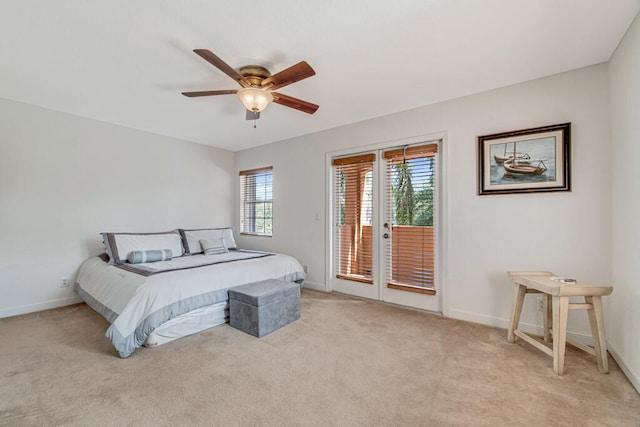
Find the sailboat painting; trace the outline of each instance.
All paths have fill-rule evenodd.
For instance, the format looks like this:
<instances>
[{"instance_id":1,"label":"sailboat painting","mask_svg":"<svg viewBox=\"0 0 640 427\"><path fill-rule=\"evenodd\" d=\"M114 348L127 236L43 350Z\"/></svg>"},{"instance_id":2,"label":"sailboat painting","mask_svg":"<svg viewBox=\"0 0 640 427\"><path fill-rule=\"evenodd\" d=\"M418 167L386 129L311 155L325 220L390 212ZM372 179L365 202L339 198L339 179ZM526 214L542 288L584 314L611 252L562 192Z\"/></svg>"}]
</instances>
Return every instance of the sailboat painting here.
<instances>
[{"instance_id":1,"label":"sailboat painting","mask_svg":"<svg viewBox=\"0 0 640 427\"><path fill-rule=\"evenodd\" d=\"M513 145L513 152L510 157L499 163L494 154L495 165L492 163L491 172L491 183L495 184L508 183L518 180L537 182L555 181L555 163L553 162L555 155L556 142L554 137L546 137L537 139L520 141L509 144L495 144L491 148L492 152L500 148L499 145ZM524 153L518 152L517 149L522 149ZM549 168L545 163L549 163Z\"/></svg>"},{"instance_id":2,"label":"sailboat painting","mask_svg":"<svg viewBox=\"0 0 640 427\"><path fill-rule=\"evenodd\" d=\"M513 160L513 159L526 161L531 158L528 153L518 152L516 149L516 143L505 143L501 144L504 148L504 153L499 153L499 147L497 144L492 148L492 152L498 151L498 153L493 154L493 157L496 163L501 164L505 163L505 161ZM514 149L512 151L510 146Z\"/></svg>"},{"instance_id":3,"label":"sailboat painting","mask_svg":"<svg viewBox=\"0 0 640 427\"><path fill-rule=\"evenodd\" d=\"M478 137L479 173L478 194L502 194L528 192L553 191L570 191L570 123L483 136Z\"/></svg>"}]
</instances>

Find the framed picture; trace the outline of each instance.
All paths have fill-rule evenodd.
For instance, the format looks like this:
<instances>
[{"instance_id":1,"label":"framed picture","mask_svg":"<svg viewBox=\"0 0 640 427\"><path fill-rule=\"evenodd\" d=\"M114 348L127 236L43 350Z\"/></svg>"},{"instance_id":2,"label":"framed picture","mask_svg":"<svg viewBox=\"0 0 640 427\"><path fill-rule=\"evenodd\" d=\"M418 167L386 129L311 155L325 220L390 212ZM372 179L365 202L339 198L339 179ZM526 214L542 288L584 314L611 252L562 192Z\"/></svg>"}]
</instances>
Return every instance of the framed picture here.
<instances>
[{"instance_id":1,"label":"framed picture","mask_svg":"<svg viewBox=\"0 0 640 427\"><path fill-rule=\"evenodd\" d=\"M570 191L570 123L560 124L483 136L478 137L478 195L523 193L561 191Z\"/></svg>"}]
</instances>

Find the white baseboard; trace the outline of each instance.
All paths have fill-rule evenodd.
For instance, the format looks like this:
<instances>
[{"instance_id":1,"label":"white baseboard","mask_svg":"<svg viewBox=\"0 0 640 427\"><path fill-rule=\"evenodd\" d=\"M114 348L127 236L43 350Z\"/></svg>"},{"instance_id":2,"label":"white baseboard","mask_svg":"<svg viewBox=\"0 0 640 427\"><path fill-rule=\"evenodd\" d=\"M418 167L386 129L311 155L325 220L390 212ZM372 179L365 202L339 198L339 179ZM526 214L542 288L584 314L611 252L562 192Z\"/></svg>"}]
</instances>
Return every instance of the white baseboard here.
<instances>
[{"instance_id":1,"label":"white baseboard","mask_svg":"<svg viewBox=\"0 0 640 427\"><path fill-rule=\"evenodd\" d=\"M0 310L0 318L10 317L40 311L61 307L78 303L83 301L77 296L66 298L21 306L4 308ZM303 285L303 288L311 289L326 292L325 284L305 281Z\"/></svg>"},{"instance_id":2,"label":"white baseboard","mask_svg":"<svg viewBox=\"0 0 640 427\"><path fill-rule=\"evenodd\" d=\"M510 321L509 319L502 319L456 310L449 310L449 317L457 319L504 329L508 329ZM532 324L520 322L519 329L525 333L539 336L543 336L543 329L542 325ZM593 345L592 337L589 335L567 331L567 337L581 342L588 345Z\"/></svg>"},{"instance_id":3,"label":"white baseboard","mask_svg":"<svg viewBox=\"0 0 640 427\"><path fill-rule=\"evenodd\" d=\"M303 288L321 291L327 292L327 290L325 284L313 282L310 282L305 280L303 284Z\"/></svg>"},{"instance_id":4,"label":"white baseboard","mask_svg":"<svg viewBox=\"0 0 640 427\"><path fill-rule=\"evenodd\" d=\"M61 299L48 301L40 303L26 305L22 306L0 309L0 318L10 317L44 310L51 309L82 302L81 298L75 296Z\"/></svg>"},{"instance_id":5,"label":"white baseboard","mask_svg":"<svg viewBox=\"0 0 640 427\"><path fill-rule=\"evenodd\" d=\"M629 380L638 393L640 393L640 375L628 362L621 354L619 350L609 341L607 341L607 347L609 352L618 365Z\"/></svg>"},{"instance_id":6,"label":"white baseboard","mask_svg":"<svg viewBox=\"0 0 640 427\"><path fill-rule=\"evenodd\" d=\"M496 318L458 310L450 309L448 311L448 317L461 320L482 324L489 326L497 327L507 329L509 325L508 320ZM540 326L540 330L542 333L542 329Z\"/></svg>"}]
</instances>

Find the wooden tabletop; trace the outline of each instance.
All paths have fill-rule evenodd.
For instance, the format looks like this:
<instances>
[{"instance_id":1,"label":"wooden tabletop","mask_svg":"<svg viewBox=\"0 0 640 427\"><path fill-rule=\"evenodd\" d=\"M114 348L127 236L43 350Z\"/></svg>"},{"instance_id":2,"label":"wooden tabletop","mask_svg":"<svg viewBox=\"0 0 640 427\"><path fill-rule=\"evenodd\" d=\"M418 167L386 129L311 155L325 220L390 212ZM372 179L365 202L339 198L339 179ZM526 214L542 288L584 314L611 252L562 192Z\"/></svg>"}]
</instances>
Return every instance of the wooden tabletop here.
<instances>
[{"instance_id":1,"label":"wooden tabletop","mask_svg":"<svg viewBox=\"0 0 640 427\"><path fill-rule=\"evenodd\" d=\"M558 281L551 280L553 274L549 272L537 272L509 271L508 274L514 283L525 286L553 296L558 296L562 297L569 296L605 296L612 293L613 287L609 286L592 285L579 281L572 283L562 283Z\"/></svg>"}]
</instances>

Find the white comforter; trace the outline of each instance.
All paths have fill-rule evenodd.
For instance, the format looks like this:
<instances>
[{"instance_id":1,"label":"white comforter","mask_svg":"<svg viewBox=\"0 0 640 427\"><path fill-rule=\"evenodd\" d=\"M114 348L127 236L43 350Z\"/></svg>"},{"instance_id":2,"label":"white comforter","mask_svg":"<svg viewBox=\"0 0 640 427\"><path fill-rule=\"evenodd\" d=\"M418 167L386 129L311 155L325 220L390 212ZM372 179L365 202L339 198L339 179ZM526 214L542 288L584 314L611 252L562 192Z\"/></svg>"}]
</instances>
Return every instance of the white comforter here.
<instances>
[{"instance_id":1,"label":"white comforter","mask_svg":"<svg viewBox=\"0 0 640 427\"><path fill-rule=\"evenodd\" d=\"M93 308L104 316L111 324L106 333L122 358L127 357L143 344L149 334L162 323L195 309L228 300L227 290L233 287L268 279L279 279L287 281L297 281L304 278L302 266L295 258L281 254L245 259L247 252L233 251L219 255L200 255L176 258L169 261L139 265L151 271L180 268L176 270L156 273L147 277L108 264L99 257L91 258L83 263L79 271L75 288L77 293ZM220 262L215 264L191 267L213 261Z\"/></svg>"}]
</instances>

